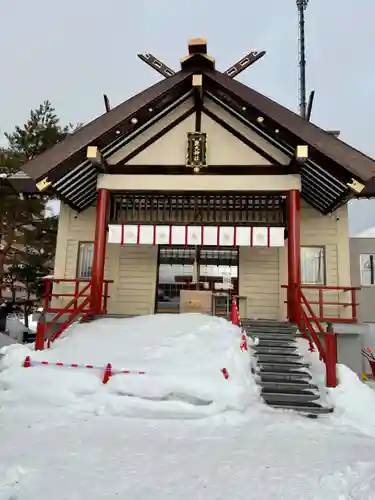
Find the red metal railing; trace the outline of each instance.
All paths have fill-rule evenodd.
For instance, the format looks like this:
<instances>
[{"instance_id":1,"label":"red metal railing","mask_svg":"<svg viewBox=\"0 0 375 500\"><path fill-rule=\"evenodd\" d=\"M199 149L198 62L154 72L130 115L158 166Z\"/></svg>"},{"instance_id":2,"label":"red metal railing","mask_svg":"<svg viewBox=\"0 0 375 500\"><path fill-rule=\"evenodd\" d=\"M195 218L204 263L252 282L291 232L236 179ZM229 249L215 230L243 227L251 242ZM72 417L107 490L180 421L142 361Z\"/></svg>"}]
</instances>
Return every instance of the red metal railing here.
<instances>
[{"instance_id":1,"label":"red metal railing","mask_svg":"<svg viewBox=\"0 0 375 500\"><path fill-rule=\"evenodd\" d=\"M310 350L314 351L314 344L318 350L321 360L325 363L326 371L326 386L332 388L337 386L337 375L336 371L337 359L337 337L330 322L325 330L320 320L315 314L309 302L301 289L303 287L297 287L298 311L297 321L299 329L303 336L307 337L310 344ZM319 335L324 339L324 346L321 341Z\"/></svg>"},{"instance_id":2,"label":"red metal railing","mask_svg":"<svg viewBox=\"0 0 375 500\"><path fill-rule=\"evenodd\" d=\"M80 300L83 298L90 297L91 280L87 279L65 279L43 278L44 284L43 306L44 312L54 312L56 313L72 311L78 308ZM110 280L104 280L103 284L102 299L102 309L101 314L106 314L107 311L109 284L114 282ZM72 292L57 292L53 290L53 285L63 284L70 285L74 288ZM72 299L68 303L60 307L51 305L52 298L53 299L65 298L63 297ZM85 309L81 312L90 312L90 305L87 301ZM85 287L81 288L83 284Z\"/></svg>"},{"instance_id":3,"label":"red metal railing","mask_svg":"<svg viewBox=\"0 0 375 500\"><path fill-rule=\"evenodd\" d=\"M359 287L337 286L315 285L300 285L300 289L308 292L310 296L315 295L314 299L308 298L309 306L317 306L313 316L309 311L311 321L314 317L321 322L350 323L354 323L358 322L358 312L357 291L361 289ZM339 296L343 293L349 294L349 297L347 301L342 301ZM335 292L337 293L336 300L330 298L326 299L327 294L333 295ZM339 314L331 312L328 309L335 307ZM288 288L288 285L282 285L282 288ZM340 314L340 312L345 313L349 310L349 314ZM314 307L310 309L315 309Z\"/></svg>"},{"instance_id":4,"label":"red metal railing","mask_svg":"<svg viewBox=\"0 0 375 500\"><path fill-rule=\"evenodd\" d=\"M282 288L287 288L289 304L288 305L289 313L295 317L291 319L296 322L303 337L309 341L310 347L310 351L314 351L315 346L318 351L321 359L325 364L326 368L326 383L327 387L336 387L337 383L336 365L337 363L337 335L333 332L332 322L351 323L355 323L358 321L357 316L357 309L356 292L360 289L356 287L328 286L316 285L295 285L294 290L289 290L287 285L282 285ZM328 316L325 311L325 306L330 306L350 308L351 316L347 317L343 317L336 314ZM324 301L324 292L338 292L337 300ZM309 300L306 296L303 290L310 291L316 291L318 296L318 300ZM350 292L350 302L342 302L339 297L340 292ZM321 323L327 323L326 329ZM315 313L313 306L318 306Z\"/></svg>"},{"instance_id":5,"label":"red metal railing","mask_svg":"<svg viewBox=\"0 0 375 500\"><path fill-rule=\"evenodd\" d=\"M62 334L64 330L70 326L82 313L88 316L91 314L91 280L66 279L44 278L45 286L43 305L43 316L38 324L36 339L36 349L43 349L46 337L48 340L48 346ZM108 294L109 284L114 281L104 280L103 284L102 293L101 309L100 314L107 314ZM72 285L73 290L71 293L53 291L53 284L62 284ZM69 302L59 307L51 303L53 299L59 298L71 298ZM51 335L49 335L56 327L60 318L67 314L67 318L58 326L56 331ZM46 323L45 313L55 313L55 316Z\"/></svg>"}]
</instances>

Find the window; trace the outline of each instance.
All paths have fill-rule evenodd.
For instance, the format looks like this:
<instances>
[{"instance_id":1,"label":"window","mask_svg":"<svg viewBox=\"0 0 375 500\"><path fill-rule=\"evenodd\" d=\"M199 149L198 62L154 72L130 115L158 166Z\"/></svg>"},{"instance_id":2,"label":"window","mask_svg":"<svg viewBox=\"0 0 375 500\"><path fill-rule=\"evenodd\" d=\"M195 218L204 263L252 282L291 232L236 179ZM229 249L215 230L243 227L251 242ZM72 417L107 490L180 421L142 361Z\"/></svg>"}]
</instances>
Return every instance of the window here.
<instances>
[{"instance_id":1,"label":"window","mask_svg":"<svg viewBox=\"0 0 375 500\"><path fill-rule=\"evenodd\" d=\"M360 254L360 265L361 281L361 285L368 286L375 285L375 281L374 277L375 273L374 266L375 254Z\"/></svg>"},{"instance_id":2,"label":"window","mask_svg":"<svg viewBox=\"0 0 375 500\"><path fill-rule=\"evenodd\" d=\"M196 247L169 247L159 246L159 267L157 285L156 313L179 313L180 294L181 290L198 289L221 293L224 297L216 299L215 310L215 315L228 314L227 298L222 293L226 288L228 280L232 286L230 288L234 294L238 294L238 248L226 248L206 247L197 249Z\"/></svg>"},{"instance_id":3,"label":"window","mask_svg":"<svg viewBox=\"0 0 375 500\"><path fill-rule=\"evenodd\" d=\"M301 284L321 285L325 285L325 252L324 247L301 247Z\"/></svg>"},{"instance_id":4,"label":"window","mask_svg":"<svg viewBox=\"0 0 375 500\"><path fill-rule=\"evenodd\" d=\"M77 277L77 279L91 279L92 271L93 260L94 242L79 242L78 254Z\"/></svg>"}]
</instances>

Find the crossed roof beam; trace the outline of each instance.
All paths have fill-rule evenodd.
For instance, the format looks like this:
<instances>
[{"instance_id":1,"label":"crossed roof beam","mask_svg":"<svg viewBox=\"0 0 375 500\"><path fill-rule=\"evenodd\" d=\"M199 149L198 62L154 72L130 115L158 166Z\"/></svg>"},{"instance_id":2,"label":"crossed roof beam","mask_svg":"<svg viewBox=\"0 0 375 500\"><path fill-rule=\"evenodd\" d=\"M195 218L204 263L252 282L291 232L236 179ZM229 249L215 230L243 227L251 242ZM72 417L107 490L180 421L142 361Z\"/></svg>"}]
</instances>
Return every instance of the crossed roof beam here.
<instances>
[{"instance_id":1,"label":"crossed roof beam","mask_svg":"<svg viewBox=\"0 0 375 500\"><path fill-rule=\"evenodd\" d=\"M243 57L224 72L229 78L234 78L251 66L265 55L267 51L261 50L263 51L252 51ZM176 72L159 59L150 53L138 53L137 56L140 59L153 69L166 78L173 76ZM106 112L110 112L111 108L108 96L103 94L105 108Z\"/></svg>"},{"instance_id":2,"label":"crossed roof beam","mask_svg":"<svg viewBox=\"0 0 375 500\"><path fill-rule=\"evenodd\" d=\"M224 73L231 78L235 77L248 68L260 59L266 54L266 51L253 51L249 53L227 69ZM167 78L175 74L175 71L169 67L167 65L150 53L137 53L138 57L144 62L156 71L166 78Z\"/></svg>"}]
</instances>

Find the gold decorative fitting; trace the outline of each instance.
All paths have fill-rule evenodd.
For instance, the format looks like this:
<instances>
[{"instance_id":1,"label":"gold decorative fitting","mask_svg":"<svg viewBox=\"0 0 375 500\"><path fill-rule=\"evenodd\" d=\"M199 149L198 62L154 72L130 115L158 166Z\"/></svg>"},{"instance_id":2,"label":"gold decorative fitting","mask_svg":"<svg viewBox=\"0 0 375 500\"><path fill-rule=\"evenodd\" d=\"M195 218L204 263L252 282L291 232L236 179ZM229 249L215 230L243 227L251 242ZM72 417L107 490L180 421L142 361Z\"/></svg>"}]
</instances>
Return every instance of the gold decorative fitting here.
<instances>
[{"instance_id":1,"label":"gold decorative fitting","mask_svg":"<svg viewBox=\"0 0 375 500\"><path fill-rule=\"evenodd\" d=\"M97 146L88 146L87 149L87 159L92 159L90 160L97 159L98 155L100 155L99 150Z\"/></svg>"},{"instance_id":2,"label":"gold decorative fitting","mask_svg":"<svg viewBox=\"0 0 375 500\"><path fill-rule=\"evenodd\" d=\"M188 41L188 44L189 54L197 54L195 53L207 54L207 40L202 38L193 38Z\"/></svg>"},{"instance_id":3,"label":"gold decorative fitting","mask_svg":"<svg viewBox=\"0 0 375 500\"><path fill-rule=\"evenodd\" d=\"M365 187L365 185L353 178L352 178L350 182L347 183L347 187L351 189L353 191L358 194L362 192L362 191Z\"/></svg>"},{"instance_id":4,"label":"gold decorative fitting","mask_svg":"<svg viewBox=\"0 0 375 500\"><path fill-rule=\"evenodd\" d=\"M192 85L195 87L201 87L203 83L203 76L200 74L194 74L192 78Z\"/></svg>"},{"instance_id":5,"label":"gold decorative fitting","mask_svg":"<svg viewBox=\"0 0 375 500\"><path fill-rule=\"evenodd\" d=\"M52 183L52 182L48 180L48 177L46 177L40 181L36 184L36 186L39 191L43 191L49 187Z\"/></svg>"},{"instance_id":6,"label":"gold decorative fitting","mask_svg":"<svg viewBox=\"0 0 375 500\"><path fill-rule=\"evenodd\" d=\"M307 145L298 145L296 149L296 159L299 160L305 160L307 159L309 154Z\"/></svg>"}]
</instances>

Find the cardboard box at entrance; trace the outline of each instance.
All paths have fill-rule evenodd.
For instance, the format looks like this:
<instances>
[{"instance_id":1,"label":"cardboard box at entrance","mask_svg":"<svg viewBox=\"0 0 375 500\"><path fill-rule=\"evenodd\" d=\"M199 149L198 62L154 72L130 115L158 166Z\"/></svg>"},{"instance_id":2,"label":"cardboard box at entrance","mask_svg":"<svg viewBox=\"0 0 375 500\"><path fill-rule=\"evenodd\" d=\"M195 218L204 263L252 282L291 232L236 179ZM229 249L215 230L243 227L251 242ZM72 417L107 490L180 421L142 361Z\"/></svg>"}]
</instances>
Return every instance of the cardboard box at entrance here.
<instances>
[{"instance_id":1,"label":"cardboard box at entrance","mask_svg":"<svg viewBox=\"0 0 375 500\"><path fill-rule=\"evenodd\" d=\"M212 291L187 290L180 290L180 313L190 313L194 312L199 313L208 314L212 315Z\"/></svg>"}]
</instances>

